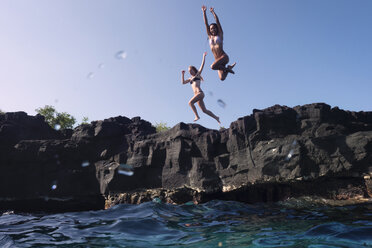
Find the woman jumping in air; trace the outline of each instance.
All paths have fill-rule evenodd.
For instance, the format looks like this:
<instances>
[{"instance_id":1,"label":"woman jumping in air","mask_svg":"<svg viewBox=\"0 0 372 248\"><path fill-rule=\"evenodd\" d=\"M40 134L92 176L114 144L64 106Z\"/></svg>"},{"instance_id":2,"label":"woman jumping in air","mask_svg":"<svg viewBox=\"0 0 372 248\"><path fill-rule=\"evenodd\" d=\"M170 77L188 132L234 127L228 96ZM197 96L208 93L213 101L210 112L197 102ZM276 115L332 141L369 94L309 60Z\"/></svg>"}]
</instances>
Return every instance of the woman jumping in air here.
<instances>
[{"instance_id":1,"label":"woman jumping in air","mask_svg":"<svg viewBox=\"0 0 372 248\"><path fill-rule=\"evenodd\" d=\"M219 117L215 115L210 111L206 109L205 105L203 100L205 95L204 94L200 87L200 83L203 79L201 75L205 62L206 52L204 52L202 62L200 67L198 71L194 66L189 66L188 70L191 76L190 78L186 80L184 79L185 71L186 70L182 70L182 77L181 79L183 84L185 84L190 83L192 87L194 94L194 96L190 99L189 104L193 111L195 115L195 117L194 121L196 121L200 119L195 106L193 105L197 102L202 111L213 118L220 124Z\"/></svg>"},{"instance_id":2,"label":"woman jumping in air","mask_svg":"<svg viewBox=\"0 0 372 248\"><path fill-rule=\"evenodd\" d=\"M219 77L223 82L229 73L235 74L232 69L236 63L226 66L229 61L228 55L224 52L223 47L223 31L221 25L213 7L209 8L214 17L217 23L213 23L208 26L208 22L206 14L206 6L202 6L203 15L206 28L209 39L210 48L215 58L215 60L211 66L212 70L218 70Z\"/></svg>"}]
</instances>

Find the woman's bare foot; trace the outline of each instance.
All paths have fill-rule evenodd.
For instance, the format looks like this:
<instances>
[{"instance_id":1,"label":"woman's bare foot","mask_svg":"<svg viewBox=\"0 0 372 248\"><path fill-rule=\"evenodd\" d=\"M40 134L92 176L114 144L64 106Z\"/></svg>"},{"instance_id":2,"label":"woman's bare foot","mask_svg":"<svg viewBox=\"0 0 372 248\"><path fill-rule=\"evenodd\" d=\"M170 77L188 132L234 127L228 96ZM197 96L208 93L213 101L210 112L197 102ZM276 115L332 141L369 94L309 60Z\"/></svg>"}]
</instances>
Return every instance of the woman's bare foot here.
<instances>
[{"instance_id":1,"label":"woman's bare foot","mask_svg":"<svg viewBox=\"0 0 372 248\"><path fill-rule=\"evenodd\" d=\"M235 73L232 69L236 64L236 63L235 61L232 65L228 65L227 67L227 71L230 73L235 74Z\"/></svg>"},{"instance_id":2,"label":"woman's bare foot","mask_svg":"<svg viewBox=\"0 0 372 248\"><path fill-rule=\"evenodd\" d=\"M196 118L195 116L194 122L195 122L201 118L198 116Z\"/></svg>"},{"instance_id":3,"label":"woman's bare foot","mask_svg":"<svg viewBox=\"0 0 372 248\"><path fill-rule=\"evenodd\" d=\"M219 124L221 124L219 117L216 118L216 119Z\"/></svg>"}]
</instances>

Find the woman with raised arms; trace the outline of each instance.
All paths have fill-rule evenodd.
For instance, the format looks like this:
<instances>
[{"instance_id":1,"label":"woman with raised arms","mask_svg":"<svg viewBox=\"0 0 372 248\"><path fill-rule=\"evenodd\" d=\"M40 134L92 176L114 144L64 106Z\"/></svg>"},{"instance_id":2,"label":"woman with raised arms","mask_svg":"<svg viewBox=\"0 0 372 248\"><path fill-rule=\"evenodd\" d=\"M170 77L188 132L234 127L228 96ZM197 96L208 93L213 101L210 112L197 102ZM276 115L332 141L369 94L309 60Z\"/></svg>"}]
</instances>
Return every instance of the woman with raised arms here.
<instances>
[{"instance_id":1,"label":"woman with raised arms","mask_svg":"<svg viewBox=\"0 0 372 248\"><path fill-rule=\"evenodd\" d=\"M215 60L211 66L212 70L218 70L218 74L221 81L225 80L229 72L230 73L234 74L234 71L232 69L236 63L227 66L229 59L228 55L224 52L223 47L223 31L219 19L214 11L213 7L210 8L210 11L213 15L215 19L216 23L208 24L206 13L206 6L203 5L202 8L204 20L211 50L215 58Z\"/></svg>"},{"instance_id":2,"label":"woman with raised arms","mask_svg":"<svg viewBox=\"0 0 372 248\"><path fill-rule=\"evenodd\" d=\"M200 85L200 84L203 79L201 75L201 73L204 67L205 62L206 52L204 52L203 55L202 62L200 67L198 71L194 66L189 66L188 70L191 76L191 77L185 80L184 78L185 72L185 70L182 70L182 76L181 80L183 84L185 84L190 83L192 87L194 94L194 96L190 99L189 104L195 115L195 117L194 121L196 121L200 119L198 113L194 104L197 102L202 111L213 118L220 124L219 117L215 115L210 111L206 109L205 105L203 100L205 96L203 91L201 90Z\"/></svg>"}]
</instances>

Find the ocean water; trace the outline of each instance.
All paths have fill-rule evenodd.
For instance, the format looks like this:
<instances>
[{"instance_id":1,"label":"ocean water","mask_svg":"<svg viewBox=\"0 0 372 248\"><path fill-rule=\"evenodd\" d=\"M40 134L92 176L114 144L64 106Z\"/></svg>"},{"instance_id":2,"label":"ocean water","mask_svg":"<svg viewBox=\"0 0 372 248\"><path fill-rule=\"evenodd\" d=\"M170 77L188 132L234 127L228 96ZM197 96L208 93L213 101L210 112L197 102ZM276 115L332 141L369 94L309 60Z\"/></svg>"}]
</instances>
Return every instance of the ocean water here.
<instances>
[{"instance_id":1,"label":"ocean water","mask_svg":"<svg viewBox=\"0 0 372 248\"><path fill-rule=\"evenodd\" d=\"M58 214L40 214L14 213L10 211L1 213L0 222L0 247L175 247L298 247L319 248L350 247L372 247L372 204L368 203L348 206L331 207L327 205L314 202L308 199L292 200L270 204L247 204L229 201L213 201L203 204L196 205L189 203L182 205L171 205L154 201L137 205L118 205L107 210L97 211L77 212Z\"/></svg>"}]
</instances>

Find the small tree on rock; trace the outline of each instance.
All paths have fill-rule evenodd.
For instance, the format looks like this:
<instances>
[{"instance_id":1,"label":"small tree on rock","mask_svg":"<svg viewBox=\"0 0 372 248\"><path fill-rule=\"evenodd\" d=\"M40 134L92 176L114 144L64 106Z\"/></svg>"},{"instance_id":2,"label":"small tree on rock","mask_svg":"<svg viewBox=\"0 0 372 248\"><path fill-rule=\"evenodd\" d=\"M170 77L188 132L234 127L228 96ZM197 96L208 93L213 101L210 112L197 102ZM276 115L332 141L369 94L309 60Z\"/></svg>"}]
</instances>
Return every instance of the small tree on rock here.
<instances>
[{"instance_id":1,"label":"small tree on rock","mask_svg":"<svg viewBox=\"0 0 372 248\"><path fill-rule=\"evenodd\" d=\"M39 108L35 110L38 114L42 115L45 117L45 121L53 128L58 129L64 129L73 128L73 127L76 122L76 118L71 115L65 112L60 113L56 111L54 107L50 105L47 105L42 108Z\"/></svg>"},{"instance_id":2,"label":"small tree on rock","mask_svg":"<svg viewBox=\"0 0 372 248\"><path fill-rule=\"evenodd\" d=\"M163 122L159 122L161 123L157 123L155 124L156 132L160 133L158 132L161 132L166 131L170 129L171 128L167 126L167 123Z\"/></svg>"}]
</instances>

